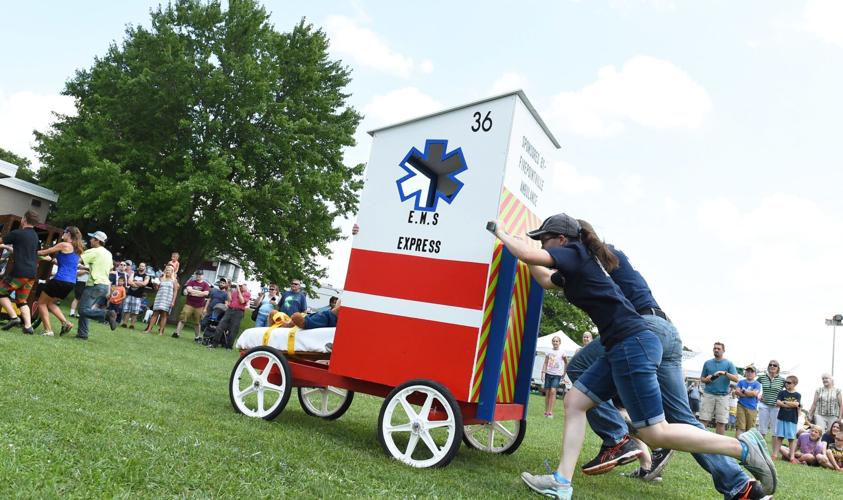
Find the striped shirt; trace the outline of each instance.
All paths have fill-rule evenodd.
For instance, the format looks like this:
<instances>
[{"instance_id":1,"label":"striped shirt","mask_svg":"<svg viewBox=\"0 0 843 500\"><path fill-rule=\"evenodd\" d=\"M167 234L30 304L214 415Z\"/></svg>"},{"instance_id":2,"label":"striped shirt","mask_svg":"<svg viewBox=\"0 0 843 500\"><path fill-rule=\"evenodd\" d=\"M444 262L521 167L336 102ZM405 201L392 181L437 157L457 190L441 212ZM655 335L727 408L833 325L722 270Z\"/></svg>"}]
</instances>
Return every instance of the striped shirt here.
<instances>
[{"instance_id":1,"label":"striped shirt","mask_svg":"<svg viewBox=\"0 0 843 500\"><path fill-rule=\"evenodd\" d=\"M762 403L768 406L775 406L776 404L777 396L784 386L785 379L779 375L778 375L771 379L767 373L762 373L757 380L761 383L762 389Z\"/></svg>"},{"instance_id":2,"label":"striped shirt","mask_svg":"<svg viewBox=\"0 0 843 500\"><path fill-rule=\"evenodd\" d=\"M818 415L829 417L839 417L841 390L840 388L828 388L822 387L816 390L817 404L816 411Z\"/></svg>"}]
</instances>

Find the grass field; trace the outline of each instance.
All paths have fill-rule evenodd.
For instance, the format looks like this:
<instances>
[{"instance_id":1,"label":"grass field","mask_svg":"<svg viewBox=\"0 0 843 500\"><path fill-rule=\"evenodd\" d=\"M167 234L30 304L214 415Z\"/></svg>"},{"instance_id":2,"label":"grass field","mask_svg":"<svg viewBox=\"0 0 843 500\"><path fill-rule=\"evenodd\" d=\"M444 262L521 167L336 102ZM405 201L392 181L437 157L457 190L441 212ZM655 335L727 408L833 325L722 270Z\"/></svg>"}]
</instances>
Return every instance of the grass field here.
<instances>
[{"instance_id":1,"label":"grass field","mask_svg":"<svg viewBox=\"0 0 843 500\"><path fill-rule=\"evenodd\" d=\"M522 470L542 471L545 458L553 465L558 459L562 418L544 419L540 398L531 400L527 435L520 449L511 456L495 456L462 447L453 462L444 469L414 470L386 457L376 440L376 425L381 399L358 394L347 414L333 423L305 415L294 394L284 412L273 422L247 418L232 411L226 385L237 354L195 346L191 339L150 336L94 324L90 341L22 335L19 330L0 333L0 388L0 498L150 498L173 497L208 498L333 498L340 497L415 498L506 498L531 496L517 477ZM663 482L647 484L620 476L618 470L597 477L575 476L576 499L642 498L679 499L720 498L705 475L688 454L679 454L666 469ZM843 475L779 462L780 486L777 499L839 498L843 489ZM590 432L582 458L590 460L600 445Z\"/></svg>"}]
</instances>

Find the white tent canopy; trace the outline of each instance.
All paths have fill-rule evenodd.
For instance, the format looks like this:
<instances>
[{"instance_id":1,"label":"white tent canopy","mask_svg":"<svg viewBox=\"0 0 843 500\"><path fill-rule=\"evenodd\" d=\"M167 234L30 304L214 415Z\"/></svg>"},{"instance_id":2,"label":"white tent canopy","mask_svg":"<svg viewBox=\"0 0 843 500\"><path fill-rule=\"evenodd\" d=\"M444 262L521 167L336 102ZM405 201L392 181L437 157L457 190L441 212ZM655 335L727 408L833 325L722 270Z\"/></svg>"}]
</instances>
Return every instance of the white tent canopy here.
<instances>
[{"instance_id":1,"label":"white tent canopy","mask_svg":"<svg viewBox=\"0 0 843 500\"><path fill-rule=\"evenodd\" d=\"M561 341L560 349L568 356L571 356L581 347L568 337L564 332L560 330L552 334L546 335L538 338L536 349L537 353L545 353L553 350L552 344L552 340L554 336L560 337Z\"/></svg>"}]
</instances>

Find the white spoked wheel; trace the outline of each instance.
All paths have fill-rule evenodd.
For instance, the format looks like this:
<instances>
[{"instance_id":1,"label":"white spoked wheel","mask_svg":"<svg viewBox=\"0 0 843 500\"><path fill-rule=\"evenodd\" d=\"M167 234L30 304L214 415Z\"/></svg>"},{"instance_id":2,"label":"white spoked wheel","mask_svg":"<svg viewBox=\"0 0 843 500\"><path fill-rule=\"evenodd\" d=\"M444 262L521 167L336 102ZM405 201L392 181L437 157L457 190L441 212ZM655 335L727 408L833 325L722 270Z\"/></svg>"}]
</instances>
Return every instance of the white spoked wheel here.
<instances>
[{"instance_id":1,"label":"white spoked wheel","mask_svg":"<svg viewBox=\"0 0 843 500\"><path fill-rule=\"evenodd\" d=\"M291 373L287 360L273 347L261 346L250 350L240 358L232 371L229 387L230 398L232 406L239 412L247 416L272 420L283 410L289 399L291 392Z\"/></svg>"},{"instance_id":2,"label":"white spoked wheel","mask_svg":"<svg viewBox=\"0 0 843 500\"><path fill-rule=\"evenodd\" d=\"M509 421L496 421L485 424L465 425L463 441L472 448L491 453L502 454L511 454L519 447L526 433L526 420L513 420Z\"/></svg>"},{"instance_id":3,"label":"white spoked wheel","mask_svg":"<svg viewBox=\"0 0 843 500\"><path fill-rule=\"evenodd\" d=\"M298 387L298 396L302 409L309 415L329 420L337 419L347 411L353 399L354 392L331 386L325 387Z\"/></svg>"},{"instance_id":4,"label":"white spoked wheel","mask_svg":"<svg viewBox=\"0 0 843 500\"><path fill-rule=\"evenodd\" d=\"M460 443L463 429L461 412L454 398L444 386L430 380L412 380L397 387L387 396L381 408L378 424L378 438L387 454L408 465L419 468L440 467L447 465L457 453Z\"/></svg>"}]
</instances>

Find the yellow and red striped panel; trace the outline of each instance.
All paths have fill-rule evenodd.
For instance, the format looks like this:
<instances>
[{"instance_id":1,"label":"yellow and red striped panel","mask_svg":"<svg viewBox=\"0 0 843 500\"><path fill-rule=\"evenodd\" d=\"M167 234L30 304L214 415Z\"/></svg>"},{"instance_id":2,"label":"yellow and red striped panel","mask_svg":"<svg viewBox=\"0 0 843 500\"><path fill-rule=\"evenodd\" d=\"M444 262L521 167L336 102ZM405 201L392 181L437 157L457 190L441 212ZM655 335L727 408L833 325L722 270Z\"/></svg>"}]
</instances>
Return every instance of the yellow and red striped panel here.
<instances>
[{"instance_id":1,"label":"yellow and red striped panel","mask_svg":"<svg viewBox=\"0 0 843 500\"><path fill-rule=\"evenodd\" d=\"M498 402L511 402L514 396L514 386L517 375L530 281L530 274L527 266L519 262L517 267L513 298L508 321L503 362L497 397ZM494 305L494 299L500 267L502 244L497 240L493 252L493 259L490 273L481 333L478 339L478 355L473 377L473 383L470 393L470 402L476 402L479 394L488 343L488 336L491 326L491 315ZM539 226L539 218L532 212L511 193L504 188L502 193L498 219L508 233L526 238L526 231Z\"/></svg>"}]
</instances>

